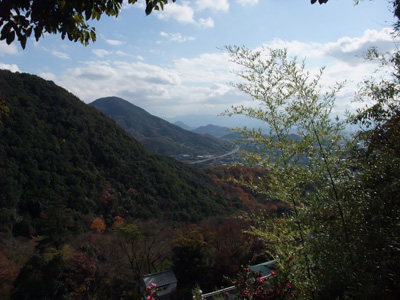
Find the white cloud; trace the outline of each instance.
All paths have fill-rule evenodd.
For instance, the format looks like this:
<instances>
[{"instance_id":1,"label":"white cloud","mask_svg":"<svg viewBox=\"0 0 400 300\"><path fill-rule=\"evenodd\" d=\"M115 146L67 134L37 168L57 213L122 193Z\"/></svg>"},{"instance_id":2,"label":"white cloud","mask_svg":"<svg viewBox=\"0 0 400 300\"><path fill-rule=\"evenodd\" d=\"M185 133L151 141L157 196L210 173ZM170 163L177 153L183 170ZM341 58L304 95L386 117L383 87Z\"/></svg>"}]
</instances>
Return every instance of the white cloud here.
<instances>
[{"instance_id":1,"label":"white cloud","mask_svg":"<svg viewBox=\"0 0 400 300\"><path fill-rule=\"evenodd\" d=\"M239 67L230 62L228 54L223 52L205 53L191 58L185 57L174 60L170 66L160 66L144 63L143 58L135 56L136 62L129 61L121 56L119 61L91 61L78 68L73 68L64 73L59 83L87 102L106 96L115 95L130 101L157 116L165 116L168 112L170 116L187 114L195 112L206 112L210 114L219 114L232 105L255 105L248 96L230 87L227 83L238 80L230 71ZM354 108L350 101L358 87L354 84L362 80L363 76L371 73L374 65L362 63L362 58L353 57L372 43L385 46L389 50L395 47L388 34L388 29L379 32L367 31L361 37L343 38L331 43L304 43L300 41L286 41L275 39L263 45L275 48L287 47L290 55L297 55L300 60L307 56L306 66L313 75L321 65L327 65L322 82L322 86L332 86L338 81L346 79L352 80L338 97L335 113L342 114L344 110ZM160 32L161 36L167 39L181 40L182 35Z\"/></svg>"},{"instance_id":2,"label":"white cloud","mask_svg":"<svg viewBox=\"0 0 400 300\"><path fill-rule=\"evenodd\" d=\"M108 44L112 46L119 46L123 44L125 43L119 40L109 39L107 39L103 37L104 41Z\"/></svg>"},{"instance_id":3,"label":"white cloud","mask_svg":"<svg viewBox=\"0 0 400 300\"><path fill-rule=\"evenodd\" d=\"M56 75L50 72L43 72L39 74L39 76L46 80L48 80L55 81L56 79Z\"/></svg>"},{"instance_id":4,"label":"white cloud","mask_svg":"<svg viewBox=\"0 0 400 300\"><path fill-rule=\"evenodd\" d=\"M102 58L108 56L115 55L125 57L134 57L130 54L120 50L114 51L110 51L103 49L93 49L92 51L97 57Z\"/></svg>"},{"instance_id":5,"label":"white cloud","mask_svg":"<svg viewBox=\"0 0 400 300\"><path fill-rule=\"evenodd\" d=\"M142 62L131 63L125 62L116 62L115 65L118 69L118 70L123 72L127 78L141 81L153 84L159 84L163 85L176 86L181 84L181 80L177 73L172 70L154 65L146 64Z\"/></svg>"},{"instance_id":6,"label":"white cloud","mask_svg":"<svg viewBox=\"0 0 400 300\"><path fill-rule=\"evenodd\" d=\"M98 61L87 62L84 66L68 69L57 83L63 86L86 102L90 102L101 97L113 95L119 96L141 107L158 116L164 116L167 112L171 115L180 115L190 113L194 110L217 114L224 110L237 98L236 93L232 93L232 88L225 84L232 79L229 70L231 66L227 61L227 55L223 53L212 53L201 55L192 59L180 59L175 61L171 67L161 67L141 62L116 61L112 62Z\"/></svg>"},{"instance_id":7,"label":"white cloud","mask_svg":"<svg viewBox=\"0 0 400 300\"><path fill-rule=\"evenodd\" d=\"M188 41L192 41L196 39L195 38L191 36L186 37L181 35L180 33L166 33L162 31L161 33L160 31L160 35L165 38L169 41L171 41L181 43Z\"/></svg>"},{"instance_id":8,"label":"white cloud","mask_svg":"<svg viewBox=\"0 0 400 300\"><path fill-rule=\"evenodd\" d=\"M206 18L208 19L200 18L197 25L201 28L207 29L205 28L213 28L214 26L214 22L212 18L210 17Z\"/></svg>"},{"instance_id":9,"label":"white cloud","mask_svg":"<svg viewBox=\"0 0 400 300\"><path fill-rule=\"evenodd\" d=\"M229 8L229 2L226 0L197 0L195 4L196 8L196 10L202 11L208 9L214 12L228 12Z\"/></svg>"},{"instance_id":10,"label":"white cloud","mask_svg":"<svg viewBox=\"0 0 400 300\"><path fill-rule=\"evenodd\" d=\"M102 96L128 94L128 93L142 95L146 99L150 97L154 97L154 91L162 91L181 84L181 80L175 71L139 62L132 63L123 61L111 63L99 61L86 62L86 66L69 69L62 77L63 86L64 86L83 99L89 101ZM165 92L161 95L165 98Z\"/></svg>"},{"instance_id":11,"label":"white cloud","mask_svg":"<svg viewBox=\"0 0 400 300\"><path fill-rule=\"evenodd\" d=\"M19 52L15 42L9 45L4 41L0 41L0 56L7 55L15 55L19 54Z\"/></svg>"},{"instance_id":12,"label":"white cloud","mask_svg":"<svg viewBox=\"0 0 400 300\"><path fill-rule=\"evenodd\" d=\"M300 59L307 58L307 60L310 58L316 59L323 58L326 54L324 50L325 44L317 43L306 43L295 40L293 41L286 41L276 38L269 42L265 43L261 46L276 49L281 49L285 48L291 56L296 56Z\"/></svg>"},{"instance_id":13,"label":"white cloud","mask_svg":"<svg viewBox=\"0 0 400 300\"><path fill-rule=\"evenodd\" d=\"M181 5L174 3L170 3L164 7L164 10L156 14L158 18L162 20L166 20L173 19L180 23L181 23L185 24L196 23L194 19L194 12L192 8L190 7L185 3Z\"/></svg>"},{"instance_id":14,"label":"white cloud","mask_svg":"<svg viewBox=\"0 0 400 300\"><path fill-rule=\"evenodd\" d=\"M183 2L183 4L170 3L164 6L164 10L159 12L156 11L155 13L158 19L166 21L172 19L180 23L185 24L192 24L204 29L206 28L210 28L214 27L214 22L211 17L195 19L195 13L192 7L187 4L187 2Z\"/></svg>"},{"instance_id":15,"label":"white cloud","mask_svg":"<svg viewBox=\"0 0 400 300\"><path fill-rule=\"evenodd\" d=\"M396 46L395 41L400 42L399 38L393 37L391 28L384 28L379 32L375 30L366 30L363 36L350 38L351 37L344 37L335 42L327 44L324 48L324 51L329 55L335 58L345 62L351 65L358 64L362 62L362 60L356 60L355 57L364 54L367 50L373 46L378 48L379 51L384 52L394 50Z\"/></svg>"},{"instance_id":16,"label":"white cloud","mask_svg":"<svg viewBox=\"0 0 400 300\"><path fill-rule=\"evenodd\" d=\"M113 53L110 51L109 51L102 49L93 49L92 52L97 56L101 58L105 56L107 56Z\"/></svg>"},{"instance_id":17,"label":"white cloud","mask_svg":"<svg viewBox=\"0 0 400 300\"><path fill-rule=\"evenodd\" d=\"M363 55L372 46L377 47L379 51L384 52L396 50L396 40L391 34L392 28L385 28L380 31L372 30L366 30L362 36L356 37L343 37L334 42L324 43L305 43L297 41L284 41L279 39L275 39L271 42L263 45L272 48L287 48L290 56L297 56L299 60L306 58L306 66L311 74L316 74L321 66L325 66L324 74L320 83L326 88L344 80L348 81L337 99L337 105L334 112L342 115L345 109L351 110L355 108L356 104L350 102L354 97L354 93L358 90L357 83L361 82L365 76L371 75L378 66L374 63L364 63Z\"/></svg>"},{"instance_id":18,"label":"white cloud","mask_svg":"<svg viewBox=\"0 0 400 300\"><path fill-rule=\"evenodd\" d=\"M115 51L115 54L119 56L132 56L132 55L123 51L119 50Z\"/></svg>"},{"instance_id":19,"label":"white cloud","mask_svg":"<svg viewBox=\"0 0 400 300\"><path fill-rule=\"evenodd\" d=\"M50 54L58 58L67 60L70 59L69 53L68 55L67 53L57 50L51 50L45 47L41 46L41 50L42 49L47 52L48 52L52 53ZM35 43L35 44L39 46L39 43Z\"/></svg>"},{"instance_id":20,"label":"white cloud","mask_svg":"<svg viewBox=\"0 0 400 300\"><path fill-rule=\"evenodd\" d=\"M191 59L183 58L175 60L174 67L182 79L184 77L184 82L189 83L196 83L201 84L208 83L213 84L219 82L224 84L230 81L231 77L230 71L235 65L228 62L228 55L225 53L206 53Z\"/></svg>"},{"instance_id":21,"label":"white cloud","mask_svg":"<svg viewBox=\"0 0 400 300\"><path fill-rule=\"evenodd\" d=\"M237 3L245 7L248 6L252 6L258 4L259 1L257 0L236 0Z\"/></svg>"},{"instance_id":22,"label":"white cloud","mask_svg":"<svg viewBox=\"0 0 400 300\"><path fill-rule=\"evenodd\" d=\"M59 51L55 50L51 51L51 53L52 55L57 57L61 59L70 59L70 58L69 54Z\"/></svg>"},{"instance_id":23,"label":"white cloud","mask_svg":"<svg viewBox=\"0 0 400 300\"><path fill-rule=\"evenodd\" d=\"M20 72L20 71L17 65L15 64L8 64L0 63L0 69L3 69L8 70L12 72Z\"/></svg>"},{"instance_id":24,"label":"white cloud","mask_svg":"<svg viewBox=\"0 0 400 300\"><path fill-rule=\"evenodd\" d=\"M289 53L300 58L315 59L323 59L326 61L330 59L338 60L346 63L351 66L358 65L364 63L363 59L360 57L372 46L378 47L378 50L382 52L391 51L396 48L395 40L391 34L392 30L391 28L385 28L380 31L372 30L366 30L362 37L343 37L334 42L324 43L306 43L298 41L284 41L280 39L275 39L271 42L263 44L265 46L275 48L287 48Z\"/></svg>"}]
</instances>

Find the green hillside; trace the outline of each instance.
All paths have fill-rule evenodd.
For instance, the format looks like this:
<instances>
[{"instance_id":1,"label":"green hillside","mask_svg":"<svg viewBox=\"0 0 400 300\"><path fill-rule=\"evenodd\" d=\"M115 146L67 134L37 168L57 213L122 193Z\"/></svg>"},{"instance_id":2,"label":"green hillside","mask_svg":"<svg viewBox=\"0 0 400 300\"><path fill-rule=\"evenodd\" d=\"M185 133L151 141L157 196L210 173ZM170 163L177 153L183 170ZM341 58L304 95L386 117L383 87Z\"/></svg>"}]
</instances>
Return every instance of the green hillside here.
<instances>
[{"instance_id":1,"label":"green hillside","mask_svg":"<svg viewBox=\"0 0 400 300\"><path fill-rule=\"evenodd\" d=\"M95 107L117 122L125 130L149 150L158 154L173 156L177 156L185 154L195 156L209 154L222 154L230 151L231 147L227 142L211 136L206 136L188 131L181 128L162 119L152 115L127 101L117 97L106 97L94 101L90 105Z\"/></svg>"},{"instance_id":2,"label":"green hillside","mask_svg":"<svg viewBox=\"0 0 400 300\"><path fill-rule=\"evenodd\" d=\"M85 215L104 217L106 223L112 223L115 216L127 218L141 218L155 217L182 222L197 221L206 216L223 214L229 211L231 199L227 199L224 193L216 187L203 170L187 166L171 158L151 154L147 151L112 120L96 109L87 105L65 90L50 82L33 75L0 71L0 84L1 98L6 101L11 114L0 125L0 207L1 227L3 231L13 229L15 234L30 235L37 233L44 214L50 210L61 207L75 222L75 229L79 230Z\"/></svg>"}]
</instances>

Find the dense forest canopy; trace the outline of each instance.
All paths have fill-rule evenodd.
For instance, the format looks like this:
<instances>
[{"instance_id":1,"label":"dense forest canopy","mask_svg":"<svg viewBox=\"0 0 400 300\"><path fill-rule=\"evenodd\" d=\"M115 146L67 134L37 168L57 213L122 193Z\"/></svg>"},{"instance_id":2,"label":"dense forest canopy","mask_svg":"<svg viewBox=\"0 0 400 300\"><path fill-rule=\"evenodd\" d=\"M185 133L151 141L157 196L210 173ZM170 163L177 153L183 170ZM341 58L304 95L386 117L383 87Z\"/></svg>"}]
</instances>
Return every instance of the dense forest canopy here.
<instances>
[{"instance_id":1,"label":"dense forest canopy","mask_svg":"<svg viewBox=\"0 0 400 300\"><path fill-rule=\"evenodd\" d=\"M87 105L65 90L36 76L2 70L0 74L1 99L6 99L9 112L0 125L0 231L0 296L5 299L83 299L88 293L101 299L130 299L139 292L141 275L173 267L183 284L180 293L190 295L192 286L197 282L212 290L214 282L222 282L224 273L234 274L240 265L264 256L257 240L240 232L251 223L231 219L230 215L238 211L251 209L282 213L288 208L235 183L243 176L265 176L266 172L255 168L235 168L217 167L205 169L195 168L172 159L150 153L112 120L96 109ZM189 278L185 272L187 262L200 262L198 269L204 276ZM224 246L224 229L239 240L228 240L234 248ZM181 232L193 234L191 241L186 234L182 237ZM232 258L222 262L221 257Z\"/></svg>"},{"instance_id":2,"label":"dense forest canopy","mask_svg":"<svg viewBox=\"0 0 400 300\"><path fill-rule=\"evenodd\" d=\"M11 114L3 122L0 129L1 135L0 148L2 160L0 164L0 185L2 221L3 229L16 223L22 226L29 216L29 226L36 227L35 223L42 212L49 208L52 203L59 203L70 209L72 215L98 214L103 216L108 224L112 223L115 216L128 217L158 217L179 221L198 221L205 216L223 214L231 209L230 200L225 197L225 192L215 187L212 180L203 170L185 165L170 158L150 154L136 141L110 119L95 109L86 105L66 91L52 83L31 75L0 71L1 98L6 99Z\"/></svg>"}]
</instances>

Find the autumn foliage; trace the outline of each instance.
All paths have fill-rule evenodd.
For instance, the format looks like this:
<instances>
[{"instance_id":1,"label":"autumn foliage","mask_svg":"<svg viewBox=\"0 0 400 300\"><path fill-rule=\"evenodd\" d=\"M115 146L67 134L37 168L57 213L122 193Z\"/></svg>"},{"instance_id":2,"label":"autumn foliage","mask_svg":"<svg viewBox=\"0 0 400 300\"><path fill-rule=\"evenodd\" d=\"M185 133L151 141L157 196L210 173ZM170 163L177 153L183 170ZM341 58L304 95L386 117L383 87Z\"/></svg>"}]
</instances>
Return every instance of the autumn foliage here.
<instances>
[{"instance_id":1,"label":"autumn foliage","mask_svg":"<svg viewBox=\"0 0 400 300\"><path fill-rule=\"evenodd\" d=\"M95 261L92 257L87 254L80 251L75 251L68 256L65 263L64 279L66 285L70 291L70 295L72 299L86 299L87 295L87 290L89 286L93 283L95 279L96 265Z\"/></svg>"},{"instance_id":2,"label":"autumn foliage","mask_svg":"<svg viewBox=\"0 0 400 300\"><path fill-rule=\"evenodd\" d=\"M123 225L124 223L124 218L123 218L119 216L115 216L114 219L113 227Z\"/></svg>"},{"instance_id":3,"label":"autumn foliage","mask_svg":"<svg viewBox=\"0 0 400 300\"><path fill-rule=\"evenodd\" d=\"M90 227L93 230L101 233L105 231L106 227L105 223L104 222L101 218L97 217L92 223Z\"/></svg>"}]
</instances>

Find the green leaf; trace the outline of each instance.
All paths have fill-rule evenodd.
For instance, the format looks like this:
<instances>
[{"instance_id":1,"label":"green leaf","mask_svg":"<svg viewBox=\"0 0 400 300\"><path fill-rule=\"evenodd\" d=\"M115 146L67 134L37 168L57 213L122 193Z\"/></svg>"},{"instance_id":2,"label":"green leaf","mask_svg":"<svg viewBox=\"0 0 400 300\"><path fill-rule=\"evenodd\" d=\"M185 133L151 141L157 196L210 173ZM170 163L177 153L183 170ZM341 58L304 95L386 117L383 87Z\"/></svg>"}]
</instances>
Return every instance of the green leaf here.
<instances>
[{"instance_id":1,"label":"green leaf","mask_svg":"<svg viewBox=\"0 0 400 300\"><path fill-rule=\"evenodd\" d=\"M14 41L15 37L15 31L10 32L7 36L6 41L8 45L12 43ZM25 43L26 41L26 36L25 38ZM23 47L24 49L24 46Z\"/></svg>"},{"instance_id":2,"label":"green leaf","mask_svg":"<svg viewBox=\"0 0 400 300\"><path fill-rule=\"evenodd\" d=\"M23 49L25 49L26 44L27 40L27 36L25 35L24 35L20 37L19 40Z\"/></svg>"},{"instance_id":3,"label":"green leaf","mask_svg":"<svg viewBox=\"0 0 400 300\"><path fill-rule=\"evenodd\" d=\"M94 26L91 30L90 35L93 42L96 41L96 36L95 29Z\"/></svg>"}]
</instances>

